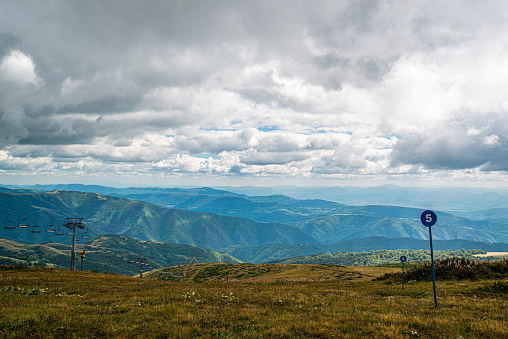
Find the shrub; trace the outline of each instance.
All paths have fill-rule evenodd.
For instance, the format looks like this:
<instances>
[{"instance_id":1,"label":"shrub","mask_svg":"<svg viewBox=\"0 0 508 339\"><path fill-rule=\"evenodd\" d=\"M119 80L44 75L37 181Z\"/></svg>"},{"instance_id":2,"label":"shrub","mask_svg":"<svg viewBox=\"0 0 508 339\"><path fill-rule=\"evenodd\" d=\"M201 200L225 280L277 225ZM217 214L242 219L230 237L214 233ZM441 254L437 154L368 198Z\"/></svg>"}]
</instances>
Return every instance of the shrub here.
<instances>
[{"instance_id":1,"label":"shrub","mask_svg":"<svg viewBox=\"0 0 508 339\"><path fill-rule=\"evenodd\" d=\"M471 259L463 258L448 258L434 261L436 280L475 280L489 278L494 274L508 274L508 260L505 259L491 262L470 260ZM432 264L430 261L409 269L404 274L405 280L428 281L432 280ZM401 280L401 273L384 274L378 279L382 280Z\"/></svg>"}]
</instances>

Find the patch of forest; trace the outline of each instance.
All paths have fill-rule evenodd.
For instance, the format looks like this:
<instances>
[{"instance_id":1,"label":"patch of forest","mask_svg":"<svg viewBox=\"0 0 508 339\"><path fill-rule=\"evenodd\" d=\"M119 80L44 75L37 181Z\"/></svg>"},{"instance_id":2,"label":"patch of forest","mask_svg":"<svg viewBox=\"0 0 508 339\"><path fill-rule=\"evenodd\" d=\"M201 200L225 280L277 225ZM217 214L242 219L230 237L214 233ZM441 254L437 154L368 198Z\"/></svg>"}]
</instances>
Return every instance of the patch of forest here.
<instances>
[{"instance_id":1,"label":"patch of forest","mask_svg":"<svg viewBox=\"0 0 508 339\"><path fill-rule=\"evenodd\" d=\"M431 255L429 250L412 250L402 249L400 250L381 250L357 252L320 253L307 256L297 256L290 258L272 261L275 263L282 264L307 264L311 263L318 264L340 265L349 266L368 266L387 265L400 263L401 256L405 256L409 265L412 262L419 262L431 260ZM480 249L468 250L464 249L458 250L448 250L434 251L434 259L441 259L455 257L462 257L472 259L473 255L480 254L485 254L486 252Z\"/></svg>"}]
</instances>

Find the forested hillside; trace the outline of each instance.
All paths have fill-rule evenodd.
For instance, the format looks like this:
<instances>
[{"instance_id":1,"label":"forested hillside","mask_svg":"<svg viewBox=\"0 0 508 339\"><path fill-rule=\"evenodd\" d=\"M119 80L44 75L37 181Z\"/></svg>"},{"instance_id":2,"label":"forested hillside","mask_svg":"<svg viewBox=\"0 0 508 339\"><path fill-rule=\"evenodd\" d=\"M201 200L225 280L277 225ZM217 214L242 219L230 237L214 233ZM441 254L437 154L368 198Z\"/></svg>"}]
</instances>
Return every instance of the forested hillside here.
<instances>
[{"instance_id":1,"label":"forested hillside","mask_svg":"<svg viewBox=\"0 0 508 339\"><path fill-rule=\"evenodd\" d=\"M180 243L212 249L241 244L246 245L256 245L268 242L285 243L298 243L317 242L314 238L296 228L284 224L256 222L248 219L228 217L209 213L201 213L175 209L124 198L113 197L100 194L69 191L53 191L34 193L0 193L0 212L1 223L4 224L9 217L17 220L24 217L23 211L27 212L31 223L48 224L55 220L64 223L66 217L82 217L89 230L95 234L121 234L143 240L161 241L171 243ZM10 230L0 229L0 237L30 243L41 243L49 241L69 242L69 237L64 236L55 238L54 233L45 233L33 234L29 230L17 228Z\"/></svg>"},{"instance_id":2,"label":"forested hillside","mask_svg":"<svg viewBox=\"0 0 508 339\"><path fill-rule=\"evenodd\" d=\"M245 246L239 245L217 250L221 253L227 253L243 261L258 263L300 256L306 256L318 253L357 252L383 250L395 250L399 249L408 250L429 250L429 241L409 238L366 237L368 238L352 239L330 244L275 244L271 243L254 246ZM504 243L486 243L463 240L433 240L433 246L434 250L446 251L465 250L472 250L479 249L490 252L508 252L508 244Z\"/></svg>"},{"instance_id":3,"label":"forested hillside","mask_svg":"<svg viewBox=\"0 0 508 339\"><path fill-rule=\"evenodd\" d=\"M430 261L431 255L429 250L376 250L378 251L358 252L341 252L325 254L321 253L305 256L299 256L285 259L275 260L274 263L281 264L325 264L334 265L357 266L371 266L387 264L400 263L400 257L404 255L407 259L406 265L410 265L413 262ZM449 257L464 257L470 259L476 254L486 253L481 250L459 250L455 251L445 250L434 252L434 259L443 259Z\"/></svg>"},{"instance_id":4,"label":"forested hillside","mask_svg":"<svg viewBox=\"0 0 508 339\"><path fill-rule=\"evenodd\" d=\"M86 252L83 264L83 270L96 270L102 272L112 272L130 275L140 274L140 259L143 258L143 271L159 268L187 264L193 259L198 262L204 262L219 263L224 262L235 263L240 261L228 255L188 245L163 243L148 241L142 241L132 238L119 235L102 235L84 244L79 244L78 249ZM71 246L57 243L52 243L29 245L8 240L0 239L0 265L56 267L66 269L70 268ZM80 258L77 254L76 268L80 270Z\"/></svg>"}]
</instances>

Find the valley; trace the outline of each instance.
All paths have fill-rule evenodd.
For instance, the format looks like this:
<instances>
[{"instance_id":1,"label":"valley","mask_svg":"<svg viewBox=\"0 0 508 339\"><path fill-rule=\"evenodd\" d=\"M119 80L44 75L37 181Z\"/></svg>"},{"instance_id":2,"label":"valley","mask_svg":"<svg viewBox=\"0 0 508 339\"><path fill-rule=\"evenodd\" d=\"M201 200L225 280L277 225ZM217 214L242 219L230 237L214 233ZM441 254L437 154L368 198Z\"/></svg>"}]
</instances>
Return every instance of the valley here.
<instances>
[{"instance_id":1,"label":"valley","mask_svg":"<svg viewBox=\"0 0 508 339\"><path fill-rule=\"evenodd\" d=\"M83 216L86 228L78 232L79 248L92 248L101 242L118 262L112 263L97 255L97 250L88 249L87 259L96 260L96 266L86 268L132 275L137 270L126 263L142 256L149 256L154 267L166 267L183 264L194 256L201 262L236 262L261 263L300 257L306 260L320 253L331 255L343 252L371 252L381 250L429 250L427 229L418 221L422 208L381 205L352 205L317 199L299 199L282 195L251 196L213 188L116 188L80 185L58 185L17 188L0 187L0 225L7 225L9 219L21 220L26 214L31 223L38 223L44 231L35 233L17 227L13 229L0 228L0 237L3 241L36 246L16 256L0 253L4 263L35 262L30 257L37 258L38 262L54 263L57 267L66 267L68 260L62 258L71 252L60 247L70 245L72 237L65 233L59 236L47 231L50 224L61 229L66 217ZM508 251L508 224L502 223L504 209L469 212L469 218L438 210L439 222L433 229L434 249L438 251L477 250L496 252ZM363 259L350 265L375 265L375 261ZM85 233L92 235L91 239L83 239ZM339 259L332 264L342 264Z\"/></svg>"}]
</instances>

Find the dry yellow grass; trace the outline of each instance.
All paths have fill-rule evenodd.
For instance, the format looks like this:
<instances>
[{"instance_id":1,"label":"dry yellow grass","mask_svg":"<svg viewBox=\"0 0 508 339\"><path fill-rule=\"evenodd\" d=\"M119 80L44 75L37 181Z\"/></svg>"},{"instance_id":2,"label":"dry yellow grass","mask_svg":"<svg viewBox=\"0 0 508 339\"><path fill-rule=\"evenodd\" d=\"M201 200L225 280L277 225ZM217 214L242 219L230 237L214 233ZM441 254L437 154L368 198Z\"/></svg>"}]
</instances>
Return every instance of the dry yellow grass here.
<instances>
[{"instance_id":1,"label":"dry yellow grass","mask_svg":"<svg viewBox=\"0 0 508 339\"><path fill-rule=\"evenodd\" d=\"M378 338L508 338L507 312L508 298L504 290L508 283L500 280L498 286L492 281L438 282L438 309L433 308L432 284L408 282L404 290L397 284L364 279L352 280L338 279L317 281L293 279L267 279L257 282L217 281L209 283L170 282L85 272L73 272L48 269L28 269L0 267L0 302L2 309L0 316L0 337L5 338L91 338L95 337L118 338ZM355 274L369 272L370 268L343 267L342 270L353 270ZM315 273L318 268L304 267Z\"/></svg>"},{"instance_id":2,"label":"dry yellow grass","mask_svg":"<svg viewBox=\"0 0 508 339\"><path fill-rule=\"evenodd\" d=\"M393 268L366 266L357 266L351 267L331 265L309 264L290 264L286 265L270 264L252 264L248 263L236 264L215 263L209 264L192 264L187 270L187 265L175 266L146 272L143 276L149 279L165 280L166 276L163 272L172 272L175 276L180 272L185 271L185 282L201 282L234 281L240 282L271 281L275 279L304 280L353 280L357 281L370 280L388 272L397 272L401 269ZM168 275L168 280L175 281L181 280Z\"/></svg>"}]
</instances>

